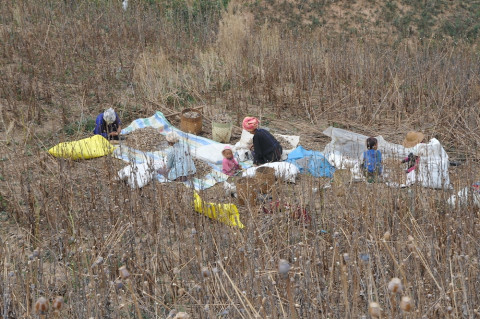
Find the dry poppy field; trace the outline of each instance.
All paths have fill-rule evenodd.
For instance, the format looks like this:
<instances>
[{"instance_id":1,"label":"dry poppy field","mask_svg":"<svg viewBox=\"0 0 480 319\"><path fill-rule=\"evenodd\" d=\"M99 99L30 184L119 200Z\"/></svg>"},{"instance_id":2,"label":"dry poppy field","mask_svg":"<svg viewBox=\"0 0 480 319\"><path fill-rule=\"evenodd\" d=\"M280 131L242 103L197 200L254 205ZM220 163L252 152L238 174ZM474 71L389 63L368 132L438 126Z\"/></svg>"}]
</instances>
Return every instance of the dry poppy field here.
<instances>
[{"instance_id":1,"label":"dry poppy field","mask_svg":"<svg viewBox=\"0 0 480 319\"><path fill-rule=\"evenodd\" d=\"M328 26L307 31L287 28L254 15L251 2L219 1L129 1L125 11L120 1L1 1L0 5L0 127L3 153L0 158L0 315L4 318L420 318L474 318L480 316L479 210L471 197L465 205L447 206L448 197L478 180L480 65L477 42L451 38L409 38L397 40L386 31L386 35L329 33ZM381 135L390 142L401 143L407 131L416 130L440 141L456 166L450 166L451 190L426 189L416 185L405 189L391 188L383 184L351 183L338 192L328 179L300 175L295 184L276 181L273 192L280 205L272 208L260 200L253 205L239 205L237 199L225 195L221 183L201 193L206 200L237 204L244 228L230 227L193 211L193 191L182 184L153 182L137 191L116 180L117 172L126 164L110 156L75 162L52 157L45 152L57 143L90 136L95 117L107 107L114 107L125 126L138 117L149 117L157 110L167 114L203 105L203 136L211 138L211 120L226 113L234 120L232 143L239 140L243 116L255 116L275 133L300 135L300 144L308 149L321 150L329 140L321 131L332 125L367 135ZM126 140L132 146L146 151L165 142L155 131ZM394 170L402 169L399 163L388 163ZM179 117L171 116L171 123L179 125ZM302 218L305 209L310 219Z\"/></svg>"}]
</instances>

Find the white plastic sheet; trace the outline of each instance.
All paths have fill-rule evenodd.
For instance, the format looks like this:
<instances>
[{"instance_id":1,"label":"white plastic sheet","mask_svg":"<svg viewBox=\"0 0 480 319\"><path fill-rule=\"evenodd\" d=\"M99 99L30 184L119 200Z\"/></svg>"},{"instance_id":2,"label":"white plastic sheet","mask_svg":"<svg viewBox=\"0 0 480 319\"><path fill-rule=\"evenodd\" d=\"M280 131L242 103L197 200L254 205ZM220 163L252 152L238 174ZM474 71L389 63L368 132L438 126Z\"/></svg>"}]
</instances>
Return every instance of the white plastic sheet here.
<instances>
[{"instance_id":1,"label":"white plastic sheet","mask_svg":"<svg viewBox=\"0 0 480 319\"><path fill-rule=\"evenodd\" d=\"M447 154L438 140L434 138L427 143L421 143L411 148L406 148L401 145L388 142L381 136L376 136L378 143L378 148L382 153L382 158L391 158L399 160L406 157L411 153L420 157L420 161L417 175L407 177L406 184L397 186L408 186L415 182L419 182L424 187L440 189L441 188L447 189L451 188L448 170L449 163ZM337 168L349 168L354 176L354 178L361 178L361 165L363 153L366 149L366 142L367 136L342 129L329 127L323 133L332 138L331 142L326 145L323 152L333 166Z\"/></svg>"}]
</instances>

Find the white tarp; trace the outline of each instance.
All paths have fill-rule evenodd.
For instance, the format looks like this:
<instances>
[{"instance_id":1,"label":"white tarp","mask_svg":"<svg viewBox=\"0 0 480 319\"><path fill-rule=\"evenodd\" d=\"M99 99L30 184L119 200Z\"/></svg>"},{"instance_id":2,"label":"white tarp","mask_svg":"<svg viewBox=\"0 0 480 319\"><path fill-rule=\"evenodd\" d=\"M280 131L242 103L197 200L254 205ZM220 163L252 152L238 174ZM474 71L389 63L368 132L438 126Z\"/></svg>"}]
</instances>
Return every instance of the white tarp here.
<instances>
[{"instance_id":1,"label":"white tarp","mask_svg":"<svg viewBox=\"0 0 480 319\"><path fill-rule=\"evenodd\" d=\"M382 153L382 158L391 158L400 160L406 157L411 153L420 157L418 174L414 175L410 175L405 184L399 185L389 184L393 186L408 186L412 184L416 181L420 182L422 186L430 188L443 188L447 189L451 188L448 170L449 163L447 154L438 140L434 138L427 143L421 143L411 148L406 148L401 145L388 142L381 136L376 136L378 143L378 148ZM362 178L361 165L363 153L366 149L366 140L368 136L337 128L329 127L322 133L332 138L331 142L326 145L323 153L330 163L337 168L349 168L356 179Z\"/></svg>"}]
</instances>

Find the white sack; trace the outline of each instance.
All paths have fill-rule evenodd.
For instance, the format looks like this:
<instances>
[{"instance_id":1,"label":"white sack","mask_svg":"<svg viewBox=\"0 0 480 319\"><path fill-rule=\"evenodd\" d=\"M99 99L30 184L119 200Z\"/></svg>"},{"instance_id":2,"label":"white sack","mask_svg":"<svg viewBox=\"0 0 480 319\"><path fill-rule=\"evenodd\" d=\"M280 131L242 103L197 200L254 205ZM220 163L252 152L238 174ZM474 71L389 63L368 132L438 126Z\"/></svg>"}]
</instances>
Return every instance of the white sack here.
<instances>
[{"instance_id":1,"label":"white sack","mask_svg":"<svg viewBox=\"0 0 480 319\"><path fill-rule=\"evenodd\" d=\"M239 149L243 148L244 149L249 149L250 145L253 144L253 134L252 134L245 130L242 130L242 133L239 142L238 141L235 145L235 148Z\"/></svg>"},{"instance_id":2,"label":"white sack","mask_svg":"<svg viewBox=\"0 0 480 319\"><path fill-rule=\"evenodd\" d=\"M327 158L329 162L333 166L338 169L348 169L351 171L353 180L364 180L363 172L361 166L361 161L358 159L352 158L345 156L339 152L335 151L330 153L329 153Z\"/></svg>"},{"instance_id":3,"label":"white sack","mask_svg":"<svg viewBox=\"0 0 480 319\"><path fill-rule=\"evenodd\" d=\"M281 160L283 161L287 159L288 158L288 154L294 150L298 145L299 144L300 136L289 135L275 134L273 135L276 137L281 137L287 141L288 141L290 145L286 145L282 145L283 151L282 150ZM288 149L286 148L290 146L291 148Z\"/></svg>"},{"instance_id":4,"label":"white sack","mask_svg":"<svg viewBox=\"0 0 480 319\"><path fill-rule=\"evenodd\" d=\"M245 148L236 148L235 151L235 159L236 157L237 161L242 162L250 160L253 160L253 158L252 154L250 150Z\"/></svg>"},{"instance_id":5,"label":"white sack","mask_svg":"<svg viewBox=\"0 0 480 319\"><path fill-rule=\"evenodd\" d=\"M274 135L274 136L279 137L281 137L287 141L288 141L291 147L291 149L295 149L298 145L299 144L300 136L289 135L275 134ZM283 148L285 148L288 146L286 145L282 145Z\"/></svg>"},{"instance_id":6,"label":"white sack","mask_svg":"<svg viewBox=\"0 0 480 319\"><path fill-rule=\"evenodd\" d=\"M148 162L140 164L131 163L122 169L117 173L120 180L126 180L127 184L132 188L141 188L148 184L157 174L157 170L164 167L165 163L162 161L156 161L154 162Z\"/></svg>"},{"instance_id":7,"label":"white sack","mask_svg":"<svg viewBox=\"0 0 480 319\"><path fill-rule=\"evenodd\" d=\"M242 177L251 177L255 176L255 172L257 168L262 167L273 167L275 170L275 176L288 182L295 183L296 177L300 172L298 168L294 165L290 163L286 162L275 162L273 163L267 163L257 167L253 167L249 168L242 173Z\"/></svg>"},{"instance_id":8,"label":"white sack","mask_svg":"<svg viewBox=\"0 0 480 319\"><path fill-rule=\"evenodd\" d=\"M447 154L438 140L434 138L430 140L428 144L422 142L411 148L406 148L401 145L388 142L384 140L382 136L377 136L378 144L378 148L382 153L382 158L392 158L399 161L408 156L409 152L420 157L420 161L417 176L415 176L416 181L420 182L423 187L436 188L443 188L447 189L451 188L448 170L449 163ZM367 136L341 129L329 127L323 133L332 138L331 142L326 145L323 153L329 160L331 164L337 168L344 168L342 162L350 163L353 176L359 175L358 167L361 175L361 167L356 165L358 162L361 166L363 159L363 153L366 149L366 142ZM408 175L407 185L412 183L412 177Z\"/></svg>"}]
</instances>

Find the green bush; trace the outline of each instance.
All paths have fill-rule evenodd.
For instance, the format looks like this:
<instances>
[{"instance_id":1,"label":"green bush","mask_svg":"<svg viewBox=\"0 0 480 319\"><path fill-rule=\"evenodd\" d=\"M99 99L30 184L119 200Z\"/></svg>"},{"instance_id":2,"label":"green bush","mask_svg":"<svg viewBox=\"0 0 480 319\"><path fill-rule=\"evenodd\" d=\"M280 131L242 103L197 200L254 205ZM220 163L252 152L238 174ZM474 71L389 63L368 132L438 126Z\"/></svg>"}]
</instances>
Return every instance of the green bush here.
<instances>
[{"instance_id":1,"label":"green bush","mask_svg":"<svg viewBox=\"0 0 480 319\"><path fill-rule=\"evenodd\" d=\"M93 132L94 129L96 124L95 123L95 119L90 117L89 117L79 121L77 121L69 124L64 127L63 130L67 135L74 135L79 133L92 132Z\"/></svg>"}]
</instances>

